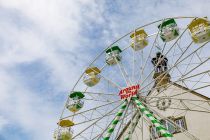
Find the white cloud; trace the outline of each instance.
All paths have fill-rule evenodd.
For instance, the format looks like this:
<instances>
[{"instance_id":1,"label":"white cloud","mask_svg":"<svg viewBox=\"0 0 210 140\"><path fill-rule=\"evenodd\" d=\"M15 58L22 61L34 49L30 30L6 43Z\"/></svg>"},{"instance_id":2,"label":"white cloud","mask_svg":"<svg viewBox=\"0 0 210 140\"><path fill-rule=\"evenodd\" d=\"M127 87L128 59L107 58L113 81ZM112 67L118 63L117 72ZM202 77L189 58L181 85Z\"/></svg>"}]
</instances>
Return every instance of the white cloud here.
<instances>
[{"instance_id":1,"label":"white cloud","mask_svg":"<svg viewBox=\"0 0 210 140\"><path fill-rule=\"evenodd\" d=\"M53 104L45 100L44 95L42 96L38 95L27 89L27 87L23 87L21 84L20 80L14 75L7 73L1 71L1 76L6 75L1 79L0 83L1 87L1 102L0 109L3 116L1 116L0 123L3 128L6 124L11 126L12 125L19 126L25 131L29 132L34 138L35 139L39 139L46 138L50 139L50 136L48 131L53 132L53 129L55 126L56 119L55 114L57 112Z\"/></svg>"},{"instance_id":2,"label":"white cloud","mask_svg":"<svg viewBox=\"0 0 210 140\"><path fill-rule=\"evenodd\" d=\"M81 10L89 5L89 3L81 3L74 1L38 0L40 1L34 0L30 1L24 0L17 1L13 0L2 0L0 4L5 15L1 15L0 18L5 19L0 21L0 37L1 41L0 72L0 101L1 123L0 128L4 127L6 123L19 126L24 131L31 135L33 139L51 139L53 131L56 127L57 120L60 114L61 106L51 100L46 96L62 97L67 95L60 95L53 93L49 94L49 93L42 96L29 87L25 87L25 81L23 81L24 73L15 73L16 69L20 64L31 63L35 61L43 62L45 67L49 68L51 73L50 79L57 92L69 90L72 86L83 70L85 68L77 68L76 65L84 65L83 59L88 62L89 55L85 55L78 57L76 51L84 47L80 44L85 40L80 32L82 30L83 14ZM94 14L94 10L87 19L93 20ZM12 20L17 17L16 21ZM32 80L28 76L29 81ZM37 83L39 79L35 79ZM22 25L18 26L19 22Z\"/></svg>"},{"instance_id":3,"label":"white cloud","mask_svg":"<svg viewBox=\"0 0 210 140\"><path fill-rule=\"evenodd\" d=\"M0 130L2 130L2 128L6 127L4 126L8 124L8 121L5 117L1 116L0 117Z\"/></svg>"}]
</instances>

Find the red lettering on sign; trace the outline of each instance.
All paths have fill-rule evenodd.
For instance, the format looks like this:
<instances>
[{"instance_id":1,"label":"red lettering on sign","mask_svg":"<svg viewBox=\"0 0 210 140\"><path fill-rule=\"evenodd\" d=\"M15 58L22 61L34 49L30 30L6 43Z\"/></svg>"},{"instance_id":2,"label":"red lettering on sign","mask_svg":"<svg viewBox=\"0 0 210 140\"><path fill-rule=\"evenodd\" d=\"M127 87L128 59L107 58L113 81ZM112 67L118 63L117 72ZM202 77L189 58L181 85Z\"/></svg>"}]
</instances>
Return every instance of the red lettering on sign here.
<instances>
[{"instance_id":1,"label":"red lettering on sign","mask_svg":"<svg viewBox=\"0 0 210 140\"><path fill-rule=\"evenodd\" d=\"M121 98L122 99L126 99L131 97L137 94L139 89L140 89L140 86L138 85L133 85L135 86L131 86L124 89L120 90L119 94Z\"/></svg>"}]
</instances>

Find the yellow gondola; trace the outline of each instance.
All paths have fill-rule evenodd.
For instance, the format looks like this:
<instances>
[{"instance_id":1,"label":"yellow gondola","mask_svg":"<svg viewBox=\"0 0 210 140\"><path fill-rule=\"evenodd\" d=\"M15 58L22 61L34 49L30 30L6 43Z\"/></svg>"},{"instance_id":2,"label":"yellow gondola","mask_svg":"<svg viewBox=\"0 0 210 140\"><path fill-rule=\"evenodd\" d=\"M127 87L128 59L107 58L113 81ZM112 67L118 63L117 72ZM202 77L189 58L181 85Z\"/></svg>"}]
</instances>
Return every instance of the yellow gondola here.
<instances>
[{"instance_id":1,"label":"yellow gondola","mask_svg":"<svg viewBox=\"0 0 210 140\"><path fill-rule=\"evenodd\" d=\"M86 69L85 72L85 76L83 77L83 81L87 86L91 87L96 85L100 80L100 76L98 74L102 72L96 67L90 67Z\"/></svg>"},{"instance_id":2,"label":"yellow gondola","mask_svg":"<svg viewBox=\"0 0 210 140\"><path fill-rule=\"evenodd\" d=\"M148 45L148 41L147 38L148 36L146 32L142 29L138 30L134 32L130 35L131 40L132 38L131 47L136 51L143 49Z\"/></svg>"},{"instance_id":3,"label":"yellow gondola","mask_svg":"<svg viewBox=\"0 0 210 140\"><path fill-rule=\"evenodd\" d=\"M60 120L58 123L59 126L64 127L70 127L74 125L74 124L75 123L70 120Z\"/></svg>"},{"instance_id":4,"label":"yellow gondola","mask_svg":"<svg viewBox=\"0 0 210 140\"><path fill-rule=\"evenodd\" d=\"M188 26L189 30L190 30L191 36L194 42L197 43L202 43L210 40L210 23L207 19L203 18L197 18L193 20Z\"/></svg>"}]
</instances>

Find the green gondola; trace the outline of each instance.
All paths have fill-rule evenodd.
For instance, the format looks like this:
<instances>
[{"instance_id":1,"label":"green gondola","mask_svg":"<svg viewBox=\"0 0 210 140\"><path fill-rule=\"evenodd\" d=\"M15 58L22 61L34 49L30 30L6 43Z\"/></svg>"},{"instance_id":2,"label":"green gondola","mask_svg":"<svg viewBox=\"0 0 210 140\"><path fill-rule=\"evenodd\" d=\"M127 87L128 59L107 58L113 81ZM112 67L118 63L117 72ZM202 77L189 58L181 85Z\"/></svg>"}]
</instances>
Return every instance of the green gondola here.
<instances>
[{"instance_id":1,"label":"green gondola","mask_svg":"<svg viewBox=\"0 0 210 140\"><path fill-rule=\"evenodd\" d=\"M121 61L122 58L120 54L122 51L118 46L114 46L112 47L107 49L106 52L106 63L109 65L114 65L118 63L120 61Z\"/></svg>"},{"instance_id":2,"label":"green gondola","mask_svg":"<svg viewBox=\"0 0 210 140\"><path fill-rule=\"evenodd\" d=\"M168 42L176 38L177 36L178 38L179 33L179 29L177 25L175 20L173 19L166 19L168 20L164 20L158 27L160 31L160 35L161 39L165 42Z\"/></svg>"}]
</instances>

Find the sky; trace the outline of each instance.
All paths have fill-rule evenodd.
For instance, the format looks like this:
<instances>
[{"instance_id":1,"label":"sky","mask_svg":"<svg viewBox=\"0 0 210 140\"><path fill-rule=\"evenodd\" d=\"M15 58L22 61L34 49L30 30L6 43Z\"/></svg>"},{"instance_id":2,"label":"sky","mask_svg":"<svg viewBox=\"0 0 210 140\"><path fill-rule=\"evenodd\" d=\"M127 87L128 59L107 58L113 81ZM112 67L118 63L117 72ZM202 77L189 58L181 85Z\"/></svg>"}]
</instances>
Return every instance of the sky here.
<instances>
[{"instance_id":1,"label":"sky","mask_svg":"<svg viewBox=\"0 0 210 140\"><path fill-rule=\"evenodd\" d=\"M208 16L210 19L210 0L152 0L135 0L131 1L123 0L27 0L0 0L0 140L48 140L52 139L52 135L69 90L70 90L83 71L94 58L111 43L134 28L152 21L167 17L180 16L197 16L201 17Z\"/></svg>"}]
</instances>

